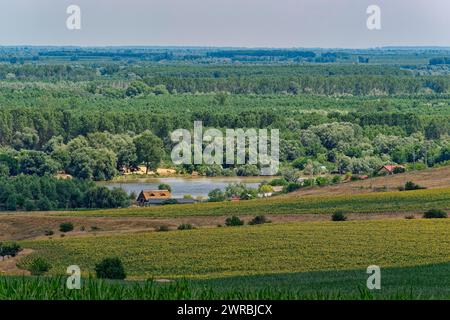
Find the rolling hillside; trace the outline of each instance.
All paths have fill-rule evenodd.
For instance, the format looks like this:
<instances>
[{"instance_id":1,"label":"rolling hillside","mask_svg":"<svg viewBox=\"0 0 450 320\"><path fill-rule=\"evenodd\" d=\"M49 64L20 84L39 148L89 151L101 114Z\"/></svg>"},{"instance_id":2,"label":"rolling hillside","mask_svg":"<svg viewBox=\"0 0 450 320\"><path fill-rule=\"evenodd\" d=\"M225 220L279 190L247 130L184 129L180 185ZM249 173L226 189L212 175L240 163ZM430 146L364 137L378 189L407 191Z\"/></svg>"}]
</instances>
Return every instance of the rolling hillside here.
<instances>
[{"instance_id":1,"label":"rolling hillside","mask_svg":"<svg viewBox=\"0 0 450 320\"><path fill-rule=\"evenodd\" d=\"M450 166L446 166L439 168L434 168L418 171L411 171L401 174L377 177L366 180L348 182L337 185L327 186L320 188L313 188L303 189L292 193L286 196L296 196L333 195L352 194L367 193L381 190L386 191L398 191L398 187L403 186L406 182L411 181L429 189L434 188L439 188L450 187Z\"/></svg>"}]
</instances>

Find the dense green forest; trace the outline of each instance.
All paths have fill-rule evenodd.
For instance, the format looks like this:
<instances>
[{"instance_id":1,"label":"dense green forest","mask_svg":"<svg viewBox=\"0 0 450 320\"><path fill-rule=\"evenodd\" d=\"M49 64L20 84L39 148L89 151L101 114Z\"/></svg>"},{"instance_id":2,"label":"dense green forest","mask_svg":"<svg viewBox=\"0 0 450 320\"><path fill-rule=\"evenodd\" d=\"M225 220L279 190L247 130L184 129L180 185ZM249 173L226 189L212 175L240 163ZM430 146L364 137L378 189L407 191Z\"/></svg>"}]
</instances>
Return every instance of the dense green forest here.
<instances>
[{"instance_id":1,"label":"dense green forest","mask_svg":"<svg viewBox=\"0 0 450 320\"><path fill-rule=\"evenodd\" d=\"M203 121L204 127L227 128L257 128L280 129L282 170L298 170L306 174L316 174L325 171L332 173L373 174L384 164L410 164L415 168L442 165L450 161L450 78L446 64L450 56L450 51L421 49L347 50L332 52L324 50L228 50L197 48L146 48L4 48L0 50L0 155L0 175L6 179L23 176L48 177L62 171L83 180L109 180L120 174L121 170L145 164L154 169L161 163L171 167L170 154L173 144L169 138L170 131L180 128L192 129L194 121ZM254 175L259 170L254 166L229 165L225 167L197 165L176 168L181 172L197 171L206 175ZM51 207L68 206L53 198ZM4 208L8 197L1 197ZM17 204L24 207L24 200Z\"/></svg>"}]
</instances>

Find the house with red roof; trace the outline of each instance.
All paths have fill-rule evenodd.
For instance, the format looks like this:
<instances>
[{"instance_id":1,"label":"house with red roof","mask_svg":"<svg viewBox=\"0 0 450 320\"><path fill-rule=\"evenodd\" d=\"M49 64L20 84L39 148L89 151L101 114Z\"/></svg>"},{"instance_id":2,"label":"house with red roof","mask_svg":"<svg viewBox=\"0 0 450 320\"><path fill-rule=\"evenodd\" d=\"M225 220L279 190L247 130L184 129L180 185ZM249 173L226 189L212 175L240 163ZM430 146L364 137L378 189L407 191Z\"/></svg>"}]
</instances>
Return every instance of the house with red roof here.
<instances>
[{"instance_id":1,"label":"house with red roof","mask_svg":"<svg viewBox=\"0 0 450 320\"><path fill-rule=\"evenodd\" d=\"M392 175L397 173L401 173L406 171L406 169L404 166L398 165L384 165L378 172L378 174L385 175Z\"/></svg>"}]
</instances>

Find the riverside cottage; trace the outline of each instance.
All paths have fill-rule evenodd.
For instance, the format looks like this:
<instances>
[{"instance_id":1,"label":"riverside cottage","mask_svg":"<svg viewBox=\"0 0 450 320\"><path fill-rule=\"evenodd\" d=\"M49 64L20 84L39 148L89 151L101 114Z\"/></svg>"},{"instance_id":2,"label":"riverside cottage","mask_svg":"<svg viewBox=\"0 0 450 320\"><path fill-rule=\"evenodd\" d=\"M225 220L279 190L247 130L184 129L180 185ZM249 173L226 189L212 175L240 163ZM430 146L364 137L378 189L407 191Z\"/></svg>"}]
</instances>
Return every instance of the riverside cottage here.
<instances>
[{"instance_id":1,"label":"riverside cottage","mask_svg":"<svg viewBox=\"0 0 450 320\"><path fill-rule=\"evenodd\" d=\"M178 199L176 198L172 198L172 193L168 190L142 190L139 195L137 199L137 203L141 206L157 205L172 204L184 204L193 203L197 202L193 199L187 198L182 198Z\"/></svg>"}]
</instances>

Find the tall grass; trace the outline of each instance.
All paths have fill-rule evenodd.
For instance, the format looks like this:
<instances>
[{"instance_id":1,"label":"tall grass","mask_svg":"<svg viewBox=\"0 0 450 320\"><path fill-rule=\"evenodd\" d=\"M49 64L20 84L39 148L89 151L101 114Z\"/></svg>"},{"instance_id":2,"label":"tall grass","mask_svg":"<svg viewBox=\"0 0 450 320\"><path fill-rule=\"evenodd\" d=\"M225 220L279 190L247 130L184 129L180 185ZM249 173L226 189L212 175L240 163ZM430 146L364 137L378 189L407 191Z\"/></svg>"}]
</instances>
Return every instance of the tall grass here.
<instances>
[{"instance_id":1,"label":"tall grass","mask_svg":"<svg viewBox=\"0 0 450 320\"><path fill-rule=\"evenodd\" d=\"M0 277L0 300L333 300L354 299L359 300L388 299L413 299L421 297L407 290L393 294L378 297L368 290L363 288L355 288L353 293L342 293L338 291L329 291L305 292L300 289L284 289L267 286L261 289L243 289L231 288L227 290L219 289L185 280L166 284L161 284L151 281L129 283L119 282L110 282L102 280L90 279L85 281L81 289L77 290L70 290L65 287L65 279L61 277Z\"/></svg>"}]
</instances>

